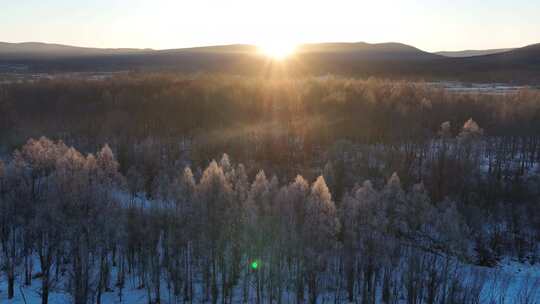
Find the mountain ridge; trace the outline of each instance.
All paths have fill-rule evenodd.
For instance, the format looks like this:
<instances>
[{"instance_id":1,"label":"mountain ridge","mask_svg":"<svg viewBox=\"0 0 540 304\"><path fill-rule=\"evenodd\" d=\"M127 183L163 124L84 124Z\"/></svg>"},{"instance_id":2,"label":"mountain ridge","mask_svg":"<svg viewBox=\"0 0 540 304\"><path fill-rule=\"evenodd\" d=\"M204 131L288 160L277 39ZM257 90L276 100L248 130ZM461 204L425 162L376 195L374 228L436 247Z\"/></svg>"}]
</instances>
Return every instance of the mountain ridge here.
<instances>
[{"instance_id":1,"label":"mountain ridge","mask_svg":"<svg viewBox=\"0 0 540 304\"><path fill-rule=\"evenodd\" d=\"M447 57L471 57L496 54L512 51L516 48L501 48L499 49L495 49L475 50L471 50L449 51L442 51L436 52L433 54L436 54Z\"/></svg>"},{"instance_id":2,"label":"mountain ridge","mask_svg":"<svg viewBox=\"0 0 540 304\"><path fill-rule=\"evenodd\" d=\"M53 43L35 42L22 42L18 43L0 42L0 56L22 57L25 56L74 56L97 55L103 55L133 53L155 51L151 49L123 48L106 48L84 47Z\"/></svg>"},{"instance_id":3,"label":"mountain ridge","mask_svg":"<svg viewBox=\"0 0 540 304\"><path fill-rule=\"evenodd\" d=\"M23 42L13 43L0 41L0 55L15 51L27 53L33 53L59 51L69 51L73 52L78 51L82 54L88 54L92 52L98 54L105 52L148 52L165 53L191 51L224 51L239 52L256 51L258 46L249 44L231 44L217 45L199 46L180 48L154 49L148 48L108 48L86 47L63 44L39 42ZM359 42L323 42L321 43L307 43L298 45L297 50L301 52L310 51L315 51L314 48L318 48L325 51L349 51L353 50L358 51L374 50L383 48L388 50L399 51L416 51L430 54L413 46L396 42L375 43Z\"/></svg>"},{"instance_id":4,"label":"mountain ridge","mask_svg":"<svg viewBox=\"0 0 540 304\"><path fill-rule=\"evenodd\" d=\"M540 44L535 44L505 52L463 57L447 57L424 51L413 46L394 42L372 44L364 42L329 42L298 45L295 53L286 61L290 72L303 75L317 75L336 74L354 77L364 77L375 76L379 77L494 82L529 82L540 83ZM213 72L241 74L268 73L262 70L273 60L260 54L257 46L246 44L234 44L160 50L146 49L107 49L76 47L61 45L30 42L17 44L0 43L0 72L15 65L27 67L27 71L50 73L55 72L141 70L186 72Z\"/></svg>"}]
</instances>

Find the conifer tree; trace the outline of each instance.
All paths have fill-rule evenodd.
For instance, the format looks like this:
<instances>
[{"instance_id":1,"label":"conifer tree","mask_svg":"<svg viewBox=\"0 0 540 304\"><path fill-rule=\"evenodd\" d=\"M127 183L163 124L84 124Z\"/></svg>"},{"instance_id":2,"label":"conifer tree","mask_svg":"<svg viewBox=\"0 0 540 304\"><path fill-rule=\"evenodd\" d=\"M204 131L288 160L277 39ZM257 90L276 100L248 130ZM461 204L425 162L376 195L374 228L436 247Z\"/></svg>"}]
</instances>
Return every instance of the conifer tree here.
<instances>
[{"instance_id":1,"label":"conifer tree","mask_svg":"<svg viewBox=\"0 0 540 304\"><path fill-rule=\"evenodd\" d=\"M316 304L320 289L320 275L326 270L331 251L335 243L337 232L339 228L339 223L337 219L336 208L329 190L323 177L319 176L312 186L310 194L306 204L305 224L303 231L304 244L306 247L305 253L306 273L306 277L309 293L309 303Z\"/></svg>"}]
</instances>

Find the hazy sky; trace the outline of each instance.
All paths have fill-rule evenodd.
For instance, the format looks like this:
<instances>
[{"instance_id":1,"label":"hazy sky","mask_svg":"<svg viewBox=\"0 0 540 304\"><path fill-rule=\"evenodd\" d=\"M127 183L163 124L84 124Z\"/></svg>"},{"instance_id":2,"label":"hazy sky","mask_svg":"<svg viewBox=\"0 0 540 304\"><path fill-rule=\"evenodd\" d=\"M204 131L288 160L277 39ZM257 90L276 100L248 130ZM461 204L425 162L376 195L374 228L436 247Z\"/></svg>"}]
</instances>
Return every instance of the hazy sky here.
<instances>
[{"instance_id":1,"label":"hazy sky","mask_svg":"<svg viewBox=\"0 0 540 304\"><path fill-rule=\"evenodd\" d=\"M268 43L274 41L293 43L338 41L395 42L407 43L428 51L517 47L540 42L540 0L465 0L369 1L359 0L353 1L331 0L324 1L304 0L279 0L267 1L245 0L223 0L219 1L201 0L144 0L0 0L0 41L14 42L33 41L61 43L81 46L154 48L158 49L236 43Z\"/></svg>"}]
</instances>

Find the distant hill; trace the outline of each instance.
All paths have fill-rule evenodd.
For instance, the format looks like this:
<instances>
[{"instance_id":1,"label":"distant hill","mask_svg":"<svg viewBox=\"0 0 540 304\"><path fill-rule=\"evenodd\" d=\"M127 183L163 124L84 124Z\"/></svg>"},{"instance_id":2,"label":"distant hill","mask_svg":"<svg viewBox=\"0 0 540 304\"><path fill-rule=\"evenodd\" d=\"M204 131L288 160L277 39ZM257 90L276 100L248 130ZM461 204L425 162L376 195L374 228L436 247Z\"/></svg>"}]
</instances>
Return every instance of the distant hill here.
<instances>
[{"instance_id":1,"label":"distant hill","mask_svg":"<svg viewBox=\"0 0 540 304\"><path fill-rule=\"evenodd\" d=\"M479 56L495 54L507 52L513 50L513 48L504 48L502 49L498 49L478 50L474 50L452 51L446 51L436 52L435 54L447 57L468 57Z\"/></svg>"},{"instance_id":2,"label":"distant hill","mask_svg":"<svg viewBox=\"0 0 540 304\"><path fill-rule=\"evenodd\" d=\"M487 71L514 70L519 69L525 72L531 72L540 73L540 44L535 44L520 48L514 49L510 51L506 52L479 56L459 58L449 58L447 62L458 65L456 67L465 67L479 71L483 70Z\"/></svg>"},{"instance_id":3,"label":"distant hill","mask_svg":"<svg viewBox=\"0 0 540 304\"><path fill-rule=\"evenodd\" d=\"M301 45L297 51L300 55L308 53L313 55L314 54L348 55L353 59L367 60L378 59L388 59L393 60L397 59L414 60L422 60L435 59L441 57L438 55L426 52L411 46L399 43L387 43L371 44L363 42L358 42L356 43L327 43L309 44Z\"/></svg>"},{"instance_id":4,"label":"distant hill","mask_svg":"<svg viewBox=\"0 0 540 304\"><path fill-rule=\"evenodd\" d=\"M210 71L244 73L258 73L268 59L260 54L256 46L239 44L162 50L134 49L104 49L73 47L64 45L37 43L20 43L16 44L0 43L0 65L13 64L28 66L30 71L55 72L69 71L108 70L131 70L135 69L164 70L174 70L186 72L203 71ZM357 64L361 62L371 65L375 62L379 64L384 61L403 62L432 60L441 57L403 44L395 43L371 44L361 42L359 43L333 43L307 44L299 46L294 58L295 71L301 73L324 72L340 73L340 70L347 67L351 61Z\"/></svg>"},{"instance_id":5,"label":"distant hill","mask_svg":"<svg viewBox=\"0 0 540 304\"><path fill-rule=\"evenodd\" d=\"M510 51L463 57L459 56L450 57L429 53L408 45L397 43L370 44L365 42L351 43L328 43L306 44L298 46L296 53L287 60L287 70L288 74L317 75L335 74L358 77L366 77L373 76L389 78L436 80L456 80L480 82L501 82L540 83L540 44L510 50ZM34 43L0 43L0 70L9 71L10 67L33 72L115 71L119 70L197 72L215 72L239 74L254 74L269 73L269 69L280 65L261 55L256 46L239 44L163 50L139 49L109 49L85 48L54 44Z\"/></svg>"},{"instance_id":6,"label":"distant hill","mask_svg":"<svg viewBox=\"0 0 540 304\"><path fill-rule=\"evenodd\" d=\"M122 55L160 56L190 54L200 53L201 54L207 54L258 55L257 47L252 45L237 44L161 50L143 49L106 49L79 47L57 44L50 44L34 42L18 43L12 43L0 42L0 60L17 58L22 60L27 59L74 57L78 57ZM428 53L407 45L396 43L391 43L371 44L360 42L358 43L330 43L308 44L300 45L297 49L297 54L318 54L347 55L355 57L357 59L394 59L398 58L402 59L432 59L440 56Z\"/></svg>"},{"instance_id":7,"label":"distant hill","mask_svg":"<svg viewBox=\"0 0 540 304\"><path fill-rule=\"evenodd\" d=\"M524 63L540 64L540 43L537 44L535 44L513 50L505 53L497 54L493 56L485 58L497 59L501 58L500 59L508 61L521 61Z\"/></svg>"},{"instance_id":8,"label":"distant hill","mask_svg":"<svg viewBox=\"0 0 540 304\"><path fill-rule=\"evenodd\" d=\"M536 44L520 48L514 49L510 51L499 53L479 56L465 57L446 58L431 65L430 70L431 75L442 76L447 79L454 79L466 81L483 82L502 82L540 85L540 44Z\"/></svg>"},{"instance_id":9,"label":"distant hill","mask_svg":"<svg viewBox=\"0 0 540 304\"><path fill-rule=\"evenodd\" d=\"M188 53L188 52L192 53L196 52L207 53L236 53L240 54L255 53L257 52L257 47L253 45L241 44L230 44L232 45L227 45L205 46L188 48L170 49L155 51L155 53L162 53L160 54L168 53L172 54L177 53Z\"/></svg>"},{"instance_id":10,"label":"distant hill","mask_svg":"<svg viewBox=\"0 0 540 304\"><path fill-rule=\"evenodd\" d=\"M9 43L5 42L0 42L0 59L13 58L26 59L49 58L75 57L109 55L115 55L141 53L147 53L154 50L149 49L143 49L121 48L117 49L101 48L92 48L71 46L59 44L53 44L37 42Z\"/></svg>"}]
</instances>

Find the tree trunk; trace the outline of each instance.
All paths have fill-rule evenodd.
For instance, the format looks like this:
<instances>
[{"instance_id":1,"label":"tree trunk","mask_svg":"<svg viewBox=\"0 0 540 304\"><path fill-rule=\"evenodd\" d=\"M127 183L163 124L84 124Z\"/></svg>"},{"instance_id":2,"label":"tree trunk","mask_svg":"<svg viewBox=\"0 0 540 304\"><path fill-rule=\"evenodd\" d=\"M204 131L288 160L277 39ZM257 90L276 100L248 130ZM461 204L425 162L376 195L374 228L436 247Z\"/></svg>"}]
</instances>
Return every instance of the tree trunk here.
<instances>
[{"instance_id":1,"label":"tree trunk","mask_svg":"<svg viewBox=\"0 0 540 304\"><path fill-rule=\"evenodd\" d=\"M32 281L32 277L33 263L31 256L31 253L27 253L26 255L25 253L25 280L24 284L27 286L30 286Z\"/></svg>"},{"instance_id":2,"label":"tree trunk","mask_svg":"<svg viewBox=\"0 0 540 304\"><path fill-rule=\"evenodd\" d=\"M8 299L12 299L14 296L14 286L15 278L14 274L10 271L10 272L8 275Z\"/></svg>"},{"instance_id":3,"label":"tree trunk","mask_svg":"<svg viewBox=\"0 0 540 304\"><path fill-rule=\"evenodd\" d=\"M346 274L347 286L348 300L350 303L354 302L354 285L355 281L354 274L354 265L353 258L349 255L346 259L345 270Z\"/></svg>"},{"instance_id":4,"label":"tree trunk","mask_svg":"<svg viewBox=\"0 0 540 304\"><path fill-rule=\"evenodd\" d=\"M41 303L44 304L48 304L49 288L49 281L48 274L45 274L42 279L42 289L41 293L42 293L41 299Z\"/></svg>"},{"instance_id":5,"label":"tree trunk","mask_svg":"<svg viewBox=\"0 0 540 304\"><path fill-rule=\"evenodd\" d=\"M296 284L297 285L296 288L297 289L296 296L296 303L299 304L305 303L304 302L304 285L302 276L299 272Z\"/></svg>"},{"instance_id":6,"label":"tree trunk","mask_svg":"<svg viewBox=\"0 0 540 304\"><path fill-rule=\"evenodd\" d=\"M311 304L316 304L318 295L317 284L317 279L316 274L312 273L308 275L308 284L309 294L309 298L308 302Z\"/></svg>"}]
</instances>

